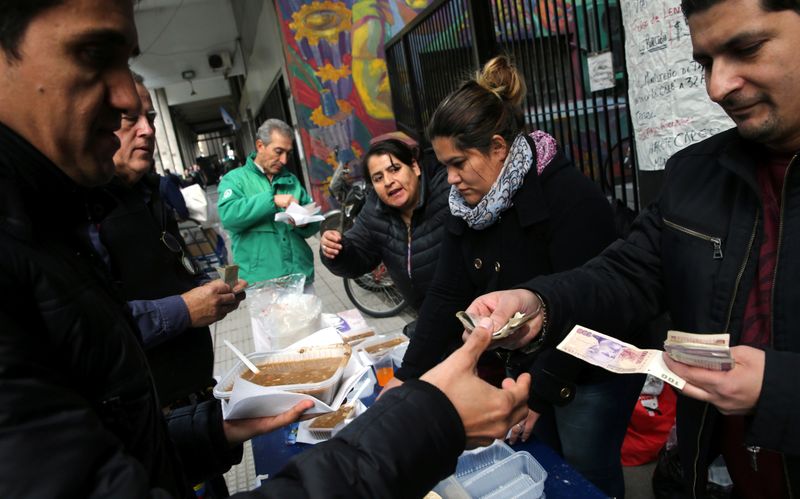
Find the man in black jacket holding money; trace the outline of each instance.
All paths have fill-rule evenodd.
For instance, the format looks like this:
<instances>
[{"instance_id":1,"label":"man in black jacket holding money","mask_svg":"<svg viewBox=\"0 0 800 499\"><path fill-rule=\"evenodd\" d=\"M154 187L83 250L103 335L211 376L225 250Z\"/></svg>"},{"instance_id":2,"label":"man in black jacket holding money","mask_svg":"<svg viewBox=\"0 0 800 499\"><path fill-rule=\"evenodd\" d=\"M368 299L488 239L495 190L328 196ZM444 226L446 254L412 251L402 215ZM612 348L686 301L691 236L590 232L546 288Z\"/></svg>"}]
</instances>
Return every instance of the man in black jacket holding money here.
<instances>
[{"instance_id":1,"label":"man in black jacket holding money","mask_svg":"<svg viewBox=\"0 0 800 499\"><path fill-rule=\"evenodd\" d=\"M574 323L602 331L625 331L629 325L642 322L668 310L676 329L696 333L730 333L734 367L726 371L692 367L665 357L668 367L687 382L678 403L678 438L687 491L695 497L704 495L708 465L720 452L724 457L739 497L789 497L800 493L800 400L796 395L800 357L800 257L800 173L797 154L800 149L800 63L800 4L792 0L684 0L682 6L690 27L695 60L704 67L708 96L722 107L738 126L678 152L668 161L666 179L660 198L639 216L629 237L577 270L530 281L517 290L485 295L472 303L469 312L490 316L497 325L517 311L531 312L542 303L546 312L508 342L513 349L540 340L546 348L556 345Z\"/></svg>"}]
</instances>

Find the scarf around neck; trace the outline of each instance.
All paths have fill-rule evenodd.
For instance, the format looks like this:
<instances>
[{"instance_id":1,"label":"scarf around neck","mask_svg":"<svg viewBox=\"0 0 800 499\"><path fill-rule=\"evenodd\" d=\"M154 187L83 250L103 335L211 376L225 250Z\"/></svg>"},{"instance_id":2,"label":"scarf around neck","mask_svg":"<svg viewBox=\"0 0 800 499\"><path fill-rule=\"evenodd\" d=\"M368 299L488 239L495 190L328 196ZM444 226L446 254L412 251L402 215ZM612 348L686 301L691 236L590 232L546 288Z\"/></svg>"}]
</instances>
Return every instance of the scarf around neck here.
<instances>
[{"instance_id":1,"label":"scarf around neck","mask_svg":"<svg viewBox=\"0 0 800 499\"><path fill-rule=\"evenodd\" d=\"M514 140L498 176L487 194L474 206L468 205L461 194L454 185L451 189L449 199L450 210L453 215L463 219L471 229L478 230L486 229L494 224L502 213L513 205L512 198L523 184L525 178L533 163L533 158L536 157L537 175L541 175L543 170L556 154L557 146L555 139L544 131L536 131L529 135L533 140L536 147L535 153L522 133Z\"/></svg>"}]
</instances>

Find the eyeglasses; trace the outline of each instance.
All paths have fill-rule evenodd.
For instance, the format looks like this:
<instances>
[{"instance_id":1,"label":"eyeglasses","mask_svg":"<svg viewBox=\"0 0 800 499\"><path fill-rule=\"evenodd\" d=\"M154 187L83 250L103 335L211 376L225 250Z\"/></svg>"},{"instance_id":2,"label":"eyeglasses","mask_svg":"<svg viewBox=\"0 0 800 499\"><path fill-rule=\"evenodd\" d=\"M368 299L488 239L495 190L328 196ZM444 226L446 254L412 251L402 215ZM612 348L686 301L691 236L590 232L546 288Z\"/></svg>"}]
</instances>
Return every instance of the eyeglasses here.
<instances>
[{"instance_id":1,"label":"eyeglasses","mask_svg":"<svg viewBox=\"0 0 800 499\"><path fill-rule=\"evenodd\" d=\"M162 231L160 240L165 246L169 250L177 255L180 254L180 260L185 269L192 275L196 275L197 272L192 262L185 254L182 247L177 239L170 233L166 231Z\"/></svg>"}]
</instances>

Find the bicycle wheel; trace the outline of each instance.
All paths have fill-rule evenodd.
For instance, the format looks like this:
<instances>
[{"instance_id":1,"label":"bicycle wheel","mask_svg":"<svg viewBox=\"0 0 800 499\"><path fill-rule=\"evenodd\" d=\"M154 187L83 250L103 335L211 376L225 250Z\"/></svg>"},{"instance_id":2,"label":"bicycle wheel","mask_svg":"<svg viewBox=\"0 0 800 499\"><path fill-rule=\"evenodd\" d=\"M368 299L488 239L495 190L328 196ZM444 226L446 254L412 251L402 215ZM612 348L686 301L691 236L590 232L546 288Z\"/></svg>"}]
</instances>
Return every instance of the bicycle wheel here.
<instances>
[{"instance_id":1,"label":"bicycle wheel","mask_svg":"<svg viewBox=\"0 0 800 499\"><path fill-rule=\"evenodd\" d=\"M396 315L406 307L406 301L393 282L382 264L374 270L354 279L344 278L343 282L346 294L357 309L371 317L384 318Z\"/></svg>"}]
</instances>

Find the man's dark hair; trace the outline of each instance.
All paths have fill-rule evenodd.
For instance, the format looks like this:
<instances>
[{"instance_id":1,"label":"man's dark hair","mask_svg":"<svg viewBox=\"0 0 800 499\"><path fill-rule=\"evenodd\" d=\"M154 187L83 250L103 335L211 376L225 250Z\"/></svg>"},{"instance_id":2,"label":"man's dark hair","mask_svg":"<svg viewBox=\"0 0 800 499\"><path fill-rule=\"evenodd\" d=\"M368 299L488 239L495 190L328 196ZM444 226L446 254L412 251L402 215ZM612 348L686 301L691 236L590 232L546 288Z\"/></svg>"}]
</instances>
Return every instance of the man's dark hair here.
<instances>
[{"instance_id":1,"label":"man's dark hair","mask_svg":"<svg viewBox=\"0 0 800 499\"><path fill-rule=\"evenodd\" d=\"M793 10L800 15L800 1L796 0L760 0L761 7L764 11L771 12L786 10ZM695 13L704 11L725 0L682 0L681 5L683 14L688 18Z\"/></svg>"},{"instance_id":2,"label":"man's dark hair","mask_svg":"<svg viewBox=\"0 0 800 499\"><path fill-rule=\"evenodd\" d=\"M9 59L20 59L19 44L31 21L43 11L62 4L65 0L0 0L0 35L0 46Z\"/></svg>"},{"instance_id":3,"label":"man's dark hair","mask_svg":"<svg viewBox=\"0 0 800 499\"><path fill-rule=\"evenodd\" d=\"M419 152L417 148L413 148L401 141L396 139L388 139L373 144L368 150L363 157L361 164L363 178L368 181L370 177L368 166L369 159L374 156L378 156L391 155L397 158L401 162L411 167L414 160L418 160Z\"/></svg>"}]
</instances>

